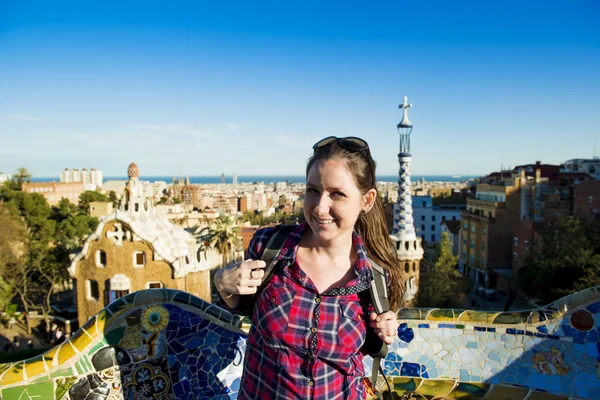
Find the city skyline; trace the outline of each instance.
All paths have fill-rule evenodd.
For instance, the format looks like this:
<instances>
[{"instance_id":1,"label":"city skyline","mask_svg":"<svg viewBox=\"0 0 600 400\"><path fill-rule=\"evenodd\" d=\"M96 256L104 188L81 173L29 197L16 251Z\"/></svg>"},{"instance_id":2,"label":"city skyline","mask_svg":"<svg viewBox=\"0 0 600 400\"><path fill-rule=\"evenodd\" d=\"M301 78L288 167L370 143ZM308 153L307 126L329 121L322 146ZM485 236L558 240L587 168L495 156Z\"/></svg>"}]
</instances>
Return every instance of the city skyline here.
<instances>
[{"instance_id":1,"label":"city skyline","mask_svg":"<svg viewBox=\"0 0 600 400\"><path fill-rule=\"evenodd\" d=\"M571 158L593 158L600 130L599 101L600 39L600 5L590 1L483 4L476 2L412 4L381 3L377 9L349 2L307 3L297 6L268 2L258 4L230 3L223 5L182 2L167 6L144 2L90 4L30 2L26 4L11 0L0 4L0 129L3 143L0 149L0 171L9 174L22 165L39 177L57 176L64 168L96 168L108 176L122 176L129 162L136 162L148 176L249 175L302 175L313 143L324 136L360 136L369 142L381 176L398 174L398 134L395 128L402 115L398 107L406 94L412 104L413 175L482 175L505 167L531 163L559 164Z\"/></svg>"}]
</instances>

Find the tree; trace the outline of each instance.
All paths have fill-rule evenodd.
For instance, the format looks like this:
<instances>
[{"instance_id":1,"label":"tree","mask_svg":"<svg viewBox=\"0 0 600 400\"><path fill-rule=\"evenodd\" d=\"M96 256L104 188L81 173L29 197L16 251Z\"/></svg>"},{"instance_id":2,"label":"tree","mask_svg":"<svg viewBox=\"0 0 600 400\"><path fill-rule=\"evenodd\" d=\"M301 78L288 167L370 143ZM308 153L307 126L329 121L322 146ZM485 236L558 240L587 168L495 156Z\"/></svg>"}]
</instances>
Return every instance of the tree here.
<instances>
[{"instance_id":1,"label":"tree","mask_svg":"<svg viewBox=\"0 0 600 400\"><path fill-rule=\"evenodd\" d=\"M80 194L79 201L79 209L81 213L89 214L89 206L90 202L97 202L95 201L105 202L109 201L107 197L99 192L86 190L86 191Z\"/></svg>"},{"instance_id":2,"label":"tree","mask_svg":"<svg viewBox=\"0 0 600 400\"><path fill-rule=\"evenodd\" d=\"M209 233L210 240L210 245L221 253L223 261L222 262L222 267L225 267L231 259L231 254L241 246L241 241L239 237L239 228L228 216L219 216L215 221L217 226L211 227Z\"/></svg>"},{"instance_id":3,"label":"tree","mask_svg":"<svg viewBox=\"0 0 600 400\"><path fill-rule=\"evenodd\" d=\"M448 233L444 232L437 246L437 255L435 263L429 272L429 278L426 285L420 285L417 295L416 304L420 307L452 307L456 296L456 284L460 274L457 269L457 262L458 258L452 254L452 244Z\"/></svg>"},{"instance_id":4,"label":"tree","mask_svg":"<svg viewBox=\"0 0 600 400\"><path fill-rule=\"evenodd\" d=\"M20 271L24 268L27 261L27 251L28 245L26 228L14 210L12 211L2 203L0 203L0 311L5 311L16 293L15 286L23 280L18 276Z\"/></svg>"},{"instance_id":5,"label":"tree","mask_svg":"<svg viewBox=\"0 0 600 400\"><path fill-rule=\"evenodd\" d=\"M519 285L527 294L537 297L545 303L549 303L564 296L586 288L600 284L600 229L592 221L583 221L573 217L567 217L548 224L542 232L538 240L534 240L532 254L525 262L524 267L519 271L518 280Z\"/></svg>"},{"instance_id":6,"label":"tree","mask_svg":"<svg viewBox=\"0 0 600 400\"><path fill-rule=\"evenodd\" d=\"M31 180L32 174L24 167L19 167L15 172L12 177L13 182L20 191L21 188L23 183L32 181Z\"/></svg>"}]
</instances>

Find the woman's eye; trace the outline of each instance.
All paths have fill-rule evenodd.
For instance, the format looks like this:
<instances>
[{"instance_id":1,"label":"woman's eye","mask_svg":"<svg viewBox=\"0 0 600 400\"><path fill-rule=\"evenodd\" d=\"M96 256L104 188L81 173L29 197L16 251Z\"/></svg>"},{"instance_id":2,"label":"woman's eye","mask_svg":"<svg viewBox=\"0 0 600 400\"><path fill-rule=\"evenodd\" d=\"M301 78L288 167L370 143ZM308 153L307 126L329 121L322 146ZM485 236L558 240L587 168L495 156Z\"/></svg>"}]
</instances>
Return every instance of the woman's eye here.
<instances>
[{"instance_id":1,"label":"woman's eye","mask_svg":"<svg viewBox=\"0 0 600 400\"><path fill-rule=\"evenodd\" d=\"M316 189L312 188L306 188L306 193L315 193L317 192Z\"/></svg>"},{"instance_id":2,"label":"woman's eye","mask_svg":"<svg viewBox=\"0 0 600 400\"><path fill-rule=\"evenodd\" d=\"M336 197L346 197L346 195L344 193L340 192L333 192L332 195Z\"/></svg>"}]
</instances>

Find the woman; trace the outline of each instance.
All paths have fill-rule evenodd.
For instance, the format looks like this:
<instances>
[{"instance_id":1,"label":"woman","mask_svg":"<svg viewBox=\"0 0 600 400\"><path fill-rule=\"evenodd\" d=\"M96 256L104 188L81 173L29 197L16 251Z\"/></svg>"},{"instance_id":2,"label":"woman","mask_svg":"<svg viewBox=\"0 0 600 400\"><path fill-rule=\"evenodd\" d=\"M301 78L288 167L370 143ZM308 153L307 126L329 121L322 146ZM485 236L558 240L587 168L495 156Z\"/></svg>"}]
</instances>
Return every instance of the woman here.
<instances>
[{"instance_id":1,"label":"woman","mask_svg":"<svg viewBox=\"0 0 600 400\"><path fill-rule=\"evenodd\" d=\"M392 311L399 308L401 296L400 266L387 232L381 199L376 192L375 165L366 142L361 139L328 137L313 145L314 153L307 163L304 211L306 222L297 226L288 236L276 260L278 264L276 271L256 302L247 344L244 370L238 399L362 399L366 397L363 379L364 374L361 349L368 329L373 329L385 343L392 344L398 328L395 311L375 315L364 296L370 285L372 273L368 257L389 271L389 297ZM273 227L257 231L251 242L247 261L219 271L215 276L215 285L226 305L235 311L240 295L255 293L263 278L265 263L259 259L273 231Z\"/></svg>"}]
</instances>

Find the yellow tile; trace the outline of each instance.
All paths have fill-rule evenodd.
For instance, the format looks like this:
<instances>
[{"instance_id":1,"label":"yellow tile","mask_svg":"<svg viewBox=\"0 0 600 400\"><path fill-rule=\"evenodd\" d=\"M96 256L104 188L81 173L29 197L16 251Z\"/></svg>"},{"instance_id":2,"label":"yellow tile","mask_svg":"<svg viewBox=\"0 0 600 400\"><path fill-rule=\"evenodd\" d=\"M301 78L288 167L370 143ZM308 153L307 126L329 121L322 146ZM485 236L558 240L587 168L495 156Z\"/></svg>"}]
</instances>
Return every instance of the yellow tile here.
<instances>
[{"instance_id":1,"label":"yellow tile","mask_svg":"<svg viewBox=\"0 0 600 400\"><path fill-rule=\"evenodd\" d=\"M436 397L443 398L451 392L455 385L455 380L424 380L416 392L417 393L427 397Z\"/></svg>"},{"instance_id":2,"label":"yellow tile","mask_svg":"<svg viewBox=\"0 0 600 400\"><path fill-rule=\"evenodd\" d=\"M94 340L88 335L87 335L83 329L80 329L70 340L71 344L80 352L81 352Z\"/></svg>"},{"instance_id":3,"label":"yellow tile","mask_svg":"<svg viewBox=\"0 0 600 400\"><path fill-rule=\"evenodd\" d=\"M28 379L29 379L47 371L43 361L42 356L38 356L33 358L26 361L25 364L25 369Z\"/></svg>"},{"instance_id":4,"label":"yellow tile","mask_svg":"<svg viewBox=\"0 0 600 400\"><path fill-rule=\"evenodd\" d=\"M5 386L25 381L24 380L23 369L24 362L18 362L13 365L3 376L0 382L0 387L5 387Z\"/></svg>"},{"instance_id":5,"label":"yellow tile","mask_svg":"<svg viewBox=\"0 0 600 400\"><path fill-rule=\"evenodd\" d=\"M102 335L104 334L104 330L107 319L108 314L104 309L97 314L95 322L95 329L93 326L88 332L95 338L98 334Z\"/></svg>"},{"instance_id":6,"label":"yellow tile","mask_svg":"<svg viewBox=\"0 0 600 400\"><path fill-rule=\"evenodd\" d=\"M42 355L42 357L46 364L49 370L53 368L53 361L60 346L59 344Z\"/></svg>"},{"instance_id":7,"label":"yellow tile","mask_svg":"<svg viewBox=\"0 0 600 400\"><path fill-rule=\"evenodd\" d=\"M432 310L427 316L426 319L430 321L454 321L455 319L455 315L452 309L434 309L436 310Z\"/></svg>"},{"instance_id":8,"label":"yellow tile","mask_svg":"<svg viewBox=\"0 0 600 400\"><path fill-rule=\"evenodd\" d=\"M495 317L499 313L492 313L484 311L475 311L469 310L460 315L458 320L462 322L467 322L488 323L492 323Z\"/></svg>"},{"instance_id":9,"label":"yellow tile","mask_svg":"<svg viewBox=\"0 0 600 400\"><path fill-rule=\"evenodd\" d=\"M65 362L71 358L76 355L76 351L70 343L69 340L62 345L58 352L58 364L61 365Z\"/></svg>"}]
</instances>

